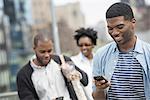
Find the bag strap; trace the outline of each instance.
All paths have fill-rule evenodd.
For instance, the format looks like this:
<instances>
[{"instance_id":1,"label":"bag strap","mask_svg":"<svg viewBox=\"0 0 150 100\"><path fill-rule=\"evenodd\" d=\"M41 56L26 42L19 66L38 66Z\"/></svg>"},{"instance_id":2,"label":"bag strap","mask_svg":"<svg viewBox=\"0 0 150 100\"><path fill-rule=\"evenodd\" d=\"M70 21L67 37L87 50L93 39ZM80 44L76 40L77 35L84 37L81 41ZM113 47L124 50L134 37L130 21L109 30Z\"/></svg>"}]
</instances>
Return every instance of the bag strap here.
<instances>
[{"instance_id":1,"label":"bag strap","mask_svg":"<svg viewBox=\"0 0 150 100\"><path fill-rule=\"evenodd\" d=\"M65 64L65 60L63 55L59 55L62 65Z\"/></svg>"},{"instance_id":2,"label":"bag strap","mask_svg":"<svg viewBox=\"0 0 150 100\"><path fill-rule=\"evenodd\" d=\"M71 81L69 81L65 78L65 76L63 75L70 97L72 100L78 100L77 96L77 97L74 89L72 84ZM61 65L65 65L66 63L65 59L63 55L59 55L60 61L61 61L61 64L60 67L62 67ZM62 74L63 74L62 70L61 70ZM64 67L64 66L63 66Z\"/></svg>"}]
</instances>

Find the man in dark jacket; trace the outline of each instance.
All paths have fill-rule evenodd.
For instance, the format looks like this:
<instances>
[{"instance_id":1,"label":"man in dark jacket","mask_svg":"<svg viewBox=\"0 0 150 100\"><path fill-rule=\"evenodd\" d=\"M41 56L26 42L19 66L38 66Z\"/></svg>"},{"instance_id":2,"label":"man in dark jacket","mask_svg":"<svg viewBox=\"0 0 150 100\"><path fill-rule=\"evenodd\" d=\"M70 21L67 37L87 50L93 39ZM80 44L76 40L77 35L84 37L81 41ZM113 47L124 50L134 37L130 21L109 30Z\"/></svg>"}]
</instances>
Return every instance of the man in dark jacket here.
<instances>
[{"instance_id":1,"label":"man in dark jacket","mask_svg":"<svg viewBox=\"0 0 150 100\"><path fill-rule=\"evenodd\" d=\"M20 100L48 100L60 98L64 98L66 100L78 100L72 85L71 81L67 81L69 80L63 75L61 67L60 68L61 62L59 56L53 54L53 44L50 38L49 34L45 33L39 33L34 36L33 43L33 49L35 53L35 56L31 58L29 62L18 72L17 77L17 83L18 93ZM76 66L75 65L75 69L80 73L81 77L80 81L85 87L88 83L88 79L86 73L82 71ZM71 61L71 58L64 56L66 62Z\"/></svg>"}]
</instances>

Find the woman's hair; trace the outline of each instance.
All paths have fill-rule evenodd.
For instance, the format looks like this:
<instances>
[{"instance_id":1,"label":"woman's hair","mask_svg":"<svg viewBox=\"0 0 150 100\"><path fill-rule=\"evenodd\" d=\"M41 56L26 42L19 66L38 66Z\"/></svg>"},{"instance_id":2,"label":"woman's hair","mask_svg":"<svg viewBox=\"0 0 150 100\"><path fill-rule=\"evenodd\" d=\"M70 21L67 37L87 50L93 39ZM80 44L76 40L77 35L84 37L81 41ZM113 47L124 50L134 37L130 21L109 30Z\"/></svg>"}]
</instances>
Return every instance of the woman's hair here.
<instances>
[{"instance_id":1,"label":"woman's hair","mask_svg":"<svg viewBox=\"0 0 150 100\"><path fill-rule=\"evenodd\" d=\"M74 39L76 40L77 45L79 45L79 39L82 37L89 37L92 41L93 44L96 45L97 35L97 31L96 31L92 28L86 28L86 29L82 27L83 28L77 29L75 32L78 34L74 35Z\"/></svg>"}]
</instances>

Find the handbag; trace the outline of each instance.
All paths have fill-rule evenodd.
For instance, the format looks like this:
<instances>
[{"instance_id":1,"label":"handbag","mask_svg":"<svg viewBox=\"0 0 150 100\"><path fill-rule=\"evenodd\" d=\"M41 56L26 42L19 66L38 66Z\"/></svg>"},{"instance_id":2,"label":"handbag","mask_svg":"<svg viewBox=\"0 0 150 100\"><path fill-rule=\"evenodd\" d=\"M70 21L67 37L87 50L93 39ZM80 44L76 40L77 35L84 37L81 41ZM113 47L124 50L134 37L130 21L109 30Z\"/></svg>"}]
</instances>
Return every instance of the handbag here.
<instances>
[{"instance_id":1,"label":"handbag","mask_svg":"<svg viewBox=\"0 0 150 100\"><path fill-rule=\"evenodd\" d=\"M60 65L61 69L61 70L63 74L66 79L67 84L66 82L66 84L70 95L73 91L75 96L76 94L76 99L74 100L87 100L85 93L82 87L82 84L80 82L81 75L75 68L75 64L74 66L73 62L69 62L69 64L67 61L66 63L63 55L61 55L59 56L62 64Z\"/></svg>"}]
</instances>

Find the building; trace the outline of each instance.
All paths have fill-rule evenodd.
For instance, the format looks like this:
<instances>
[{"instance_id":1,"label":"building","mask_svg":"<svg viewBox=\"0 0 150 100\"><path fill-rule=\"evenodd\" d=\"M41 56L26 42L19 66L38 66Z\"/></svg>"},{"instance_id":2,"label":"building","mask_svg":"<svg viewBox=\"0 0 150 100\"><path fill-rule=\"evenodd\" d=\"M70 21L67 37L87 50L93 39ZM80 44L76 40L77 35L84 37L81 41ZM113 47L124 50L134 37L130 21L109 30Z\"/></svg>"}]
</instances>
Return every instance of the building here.
<instances>
[{"instance_id":1,"label":"building","mask_svg":"<svg viewBox=\"0 0 150 100\"><path fill-rule=\"evenodd\" d=\"M74 2L76 3L68 3L68 4L56 7L56 14L57 20L58 22L62 20L66 22L69 26L70 28L75 29L79 28L80 27L84 27L85 25L85 18L80 8L80 3L78 2Z\"/></svg>"},{"instance_id":2,"label":"building","mask_svg":"<svg viewBox=\"0 0 150 100\"><path fill-rule=\"evenodd\" d=\"M83 27L85 24L85 19L83 14L80 9L80 3L78 2L74 3L70 3L65 5L59 6L56 7L55 11L56 11L55 13L57 22L61 21L62 20L66 22L70 28L75 29L81 27ZM34 32L34 30L49 29L52 18L51 17L51 4L50 0L32 0L31 5L32 13L31 17L32 15L32 20L33 20L31 24L32 24L32 28Z\"/></svg>"},{"instance_id":3,"label":"building","mask_svg":"<svg viewBox=\"0 0 150 100\"><path fill-rule=\"evenodd\" d=\"M6 36L5 38L7 50L8 57L8 59L9 57L7 66L3 66L6 67L9 74L5 79L9 79L9 86L7 86L9 90L16 90L16 75L20 67L25 60L24 60L28 55L31 52L32 48L31 49L32 44L28 43L29 40L31 40L31 35L30 28L26 20L26 11L25 7L27 0L3 0L4 5L3 8L4 14L7 15L9 20L8 21L10 25L9 28L10 31L8 32L5 31ZM7 26L3 27L6 28L6 27Z\"/></svg>"},{"instance_id":4,"label":"building","mask_svg":"<svg viewBox=\"0 0 150 100\"><path fill-rule=\"evenodd\" d=\"M135 15L135 17L138 23L137 22L137 26L136 30L139 31L148 31L150 27L149 28L150 23L150 19L149 18L150 14L148 13L149 11L149 6L145 0L121 0L121 2L123 2L127 3L131 5L134 11Z\"/></svg>"},{"instance_id":5,"label":"building","mask_svg":"<svg viewBox=\"0 0 150 100\"><path fill-rule=\"evenodd\" d=\"M61 6L57 6L55 9L56 13L55 11L56 21L58 26L58 30L60 42L60 47L62 52L77 51L76 46L75 42L74 44L73 36L74 30L80 27L84 27L85 23L84 15L83 14L80 9L80 5L79 2L75 2L77 3L72 3ZM43 30L48 32L52 35L52 39L54 39L53 36L52 29L52 25L51 8L51 0L32 0L31 5L31 16L30 18L32 19L31 24L32 29L32 33L34 33L38 31L43 31ZM68 45L64 45L67 43L69 43ZM66 36L68 37L70 38L66 38Z\"/></svg>"},{"instance_id":6,"label":"building","mask_svg":"<svg viewBox=\"0 0 150 100\"><path fill-rule=\"evenodd\" d=\"M49 31L51 19L50 3L50 0L31 0L31 19L32 17L31 21L32 19L31 25L33 33L39 30L45 30Z\"/></svg>"},{"instance_id":7,"label":"building","mask_svg":"<svg viewBox=\"0 0 150 100\"><path fill-rule=\"evenodd\" d=\"M6 37L9 30L8 29L9 25L8 24L8 18L5 14L4 16L3 9L3 1L1 0L0 3L0 81L1 79L0 84L0 92L8 91L9 89L10 80L9 82L10 78L9 80L9 72L8 68L9 70L8 63L8 47L7 43L8 45L7 37Z\"/></svg>"},{"instance_id":8,"label":"building","mask_svg":"<svg viewBox=\"0 0 150 100\"><path fill-rule=\"evenodd\" d=\"M60 37L60 45L62 52L69 53L70 55L74 55L75 54L79 52L77 51L79 51L74 39L73 36L75 33L74 31L79 28L85 26L85 18L82 12L81 13L80 4L79 2L74 2L76 3L70 3L65 5L59 6L56 7L56 17L58 24L58 29Z\"/></svg>"}]
</instances>

